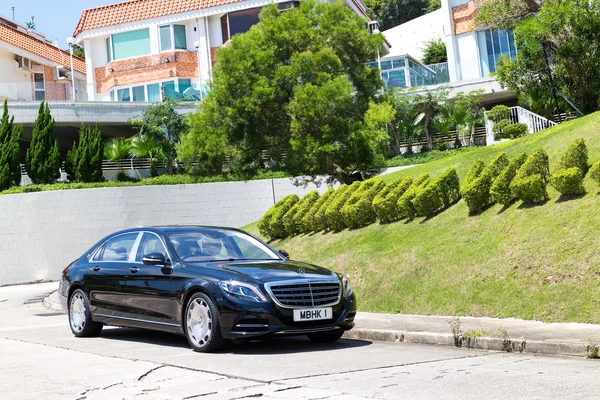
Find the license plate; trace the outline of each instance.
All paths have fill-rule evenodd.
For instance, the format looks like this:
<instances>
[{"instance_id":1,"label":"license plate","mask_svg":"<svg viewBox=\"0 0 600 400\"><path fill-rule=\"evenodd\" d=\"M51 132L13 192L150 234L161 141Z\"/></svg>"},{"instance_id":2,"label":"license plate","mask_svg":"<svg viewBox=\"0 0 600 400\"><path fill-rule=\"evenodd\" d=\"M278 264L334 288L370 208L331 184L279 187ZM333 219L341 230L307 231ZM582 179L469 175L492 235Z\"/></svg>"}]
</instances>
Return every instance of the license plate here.
<instances>
[{"instance_id":1,"label":"license plate","mask_svg":"<svg viewBox=\"0 0 600 400\"><path fill-rule=\"evenodd\" d=\"M298 322L299 321L310 321L319 320L332 319L332 306L327 308L305 309L299 309L293 310L294 316L294 321Z\"/></svg>"}]
</instances>

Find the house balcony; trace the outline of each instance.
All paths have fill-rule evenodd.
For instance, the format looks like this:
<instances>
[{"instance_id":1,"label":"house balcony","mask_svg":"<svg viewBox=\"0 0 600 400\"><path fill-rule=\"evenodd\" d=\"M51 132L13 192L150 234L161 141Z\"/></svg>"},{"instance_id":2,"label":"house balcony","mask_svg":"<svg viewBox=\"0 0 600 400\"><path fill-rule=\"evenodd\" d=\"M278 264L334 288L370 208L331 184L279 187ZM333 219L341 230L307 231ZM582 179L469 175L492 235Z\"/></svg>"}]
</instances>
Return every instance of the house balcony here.
<instances>
[{"instance_id":1,"label":"house balcony","mask_svg":"<svg viewBox=\"0 0 600 400\"><path fill-rule=\"evenodd\" d=\"M449 75L448 64L444 63L428 65L423 64L409 55L404 55L400 56L385 57L378 61L367 63L370 68L380 68L382 80L386 87L391 88L414 88L433 85L443 84L449 82Z\"/></svg>"}]
</instances>

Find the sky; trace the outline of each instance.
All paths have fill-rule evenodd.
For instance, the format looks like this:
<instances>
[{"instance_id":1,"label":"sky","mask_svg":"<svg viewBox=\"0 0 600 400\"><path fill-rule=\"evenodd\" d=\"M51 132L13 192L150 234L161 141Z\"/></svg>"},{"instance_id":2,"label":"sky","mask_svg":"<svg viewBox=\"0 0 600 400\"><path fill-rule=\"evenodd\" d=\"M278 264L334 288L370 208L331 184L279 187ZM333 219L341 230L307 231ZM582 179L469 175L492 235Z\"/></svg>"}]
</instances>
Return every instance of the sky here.
<instances>
[{"instance_id":1,"label":"sky","mask_svg":"<svg viewBox=\"0 0 600 400\"><path fill-rule=\"evenodd\" d=\"M0 14L12 19L12 11L11 7L15 6L15 20L20 23L29 22L34 15L36 30L44 34L47 38L53 42L57 39L59 47L67 49L67 44L66 39L72 35L75 28L84 9L92 8L120 2L122 2L118 0L8 0L0 0Z\"/></svg>"}]
</instances>

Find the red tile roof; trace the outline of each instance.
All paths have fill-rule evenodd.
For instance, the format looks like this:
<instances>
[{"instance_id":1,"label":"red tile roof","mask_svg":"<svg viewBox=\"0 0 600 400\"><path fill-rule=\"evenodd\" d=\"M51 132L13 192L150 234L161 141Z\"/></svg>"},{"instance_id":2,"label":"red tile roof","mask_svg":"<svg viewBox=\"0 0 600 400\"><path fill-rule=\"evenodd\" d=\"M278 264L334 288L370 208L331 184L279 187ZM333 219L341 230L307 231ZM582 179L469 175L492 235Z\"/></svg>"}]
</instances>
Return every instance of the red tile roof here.
<instances>
[{"instance_id":1,"label":"red tile roof","mask_svg":"<svg viewBox=\"0 0 600 400\"><path fill-rule=\"evenodd\" d=\"M239 2L244 0L132 0L130 1L84 10L73 35L75 36L84 31L126 23L170 15Z\"/></svg>"},{"instance_id":2,"label":"red tile roof","mask_svg":"<svg viewBox=\"0 0 600 400\"><path fill-rule=\"evenodd\" d=\"M27 34L4 24L0 24L0 41L4 42L61 65L70 68L70 53L57 47L50 43ZM74 56L73 59L73 67L75 71L86 74L86 67L85 60Z\"/></svg>"},{"instance_id":3,"label":"red tile roof","mask_svg":"<svg viewBox=\"0 0 600 400\"><path fill-rule=\"evenodd\" d=\"M131 0L125 2L84 10L81 16L73 35L75 37L79 34L84 31L138 21L213 7L240 2L245 0ZM364 16L370 20L365 9L355 0L351 0L359 9Z\"/></svg>"}]
</instances>

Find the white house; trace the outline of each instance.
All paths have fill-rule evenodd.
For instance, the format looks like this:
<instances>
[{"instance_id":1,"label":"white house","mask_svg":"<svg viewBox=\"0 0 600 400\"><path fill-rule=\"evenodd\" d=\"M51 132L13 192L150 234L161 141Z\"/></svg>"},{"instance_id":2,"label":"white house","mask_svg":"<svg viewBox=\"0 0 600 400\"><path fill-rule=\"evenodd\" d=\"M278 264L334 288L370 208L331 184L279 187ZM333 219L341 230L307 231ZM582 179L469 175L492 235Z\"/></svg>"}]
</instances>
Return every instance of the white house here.
<instances>
[{"instance_id":1,"label":"white house","mask_svg":"<svg viewBox=\"0 0 600 400\"><path fill-rule=\"evenodd\" d=\"M202 100L212 76L212 70L216 60L216 50L226 45L233 35L245 32L258 21L258 14L265 5L276 3L281 11L300 5L298 1L282 0L213 0L209 1L193 0L186 1L136 0L85 10L74 32L76 43L83 45L86 55L87 87L88 99L93 101L155 102L167 97L178 99ZM344 0L345 4L368 22L369 20L363 0Z\"/></svg>"}]
</instances>

